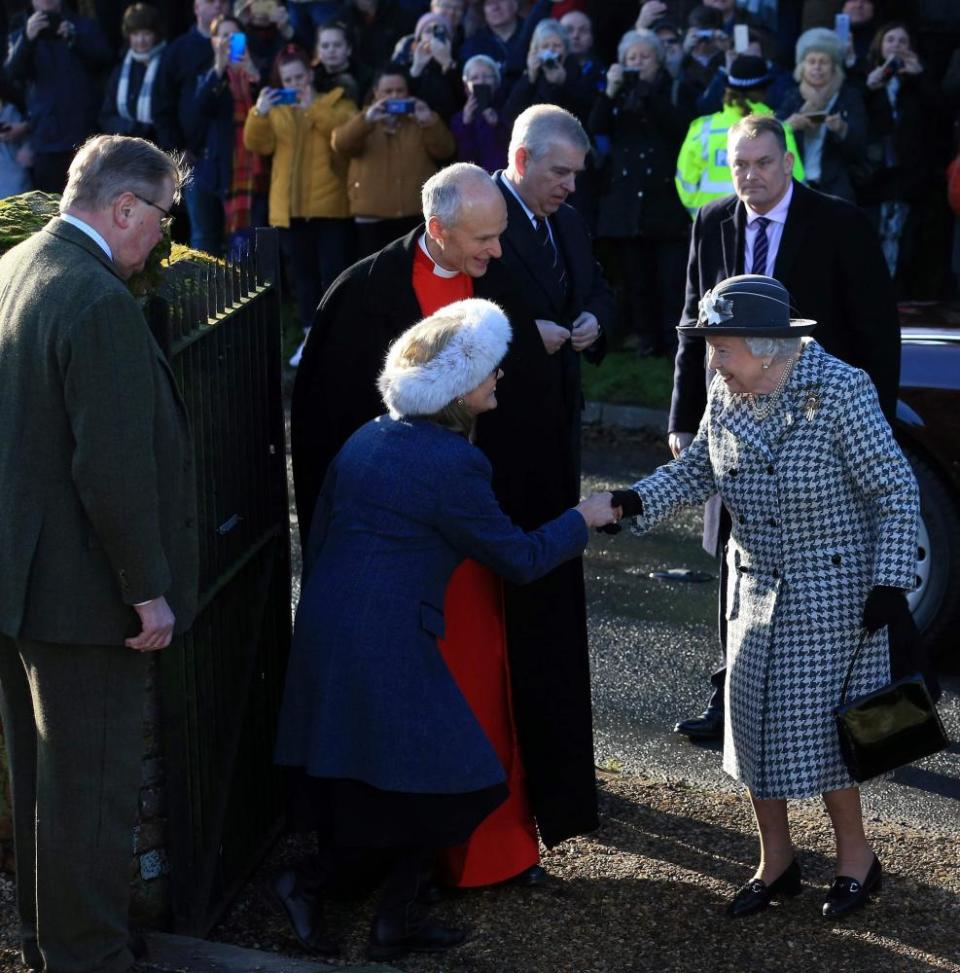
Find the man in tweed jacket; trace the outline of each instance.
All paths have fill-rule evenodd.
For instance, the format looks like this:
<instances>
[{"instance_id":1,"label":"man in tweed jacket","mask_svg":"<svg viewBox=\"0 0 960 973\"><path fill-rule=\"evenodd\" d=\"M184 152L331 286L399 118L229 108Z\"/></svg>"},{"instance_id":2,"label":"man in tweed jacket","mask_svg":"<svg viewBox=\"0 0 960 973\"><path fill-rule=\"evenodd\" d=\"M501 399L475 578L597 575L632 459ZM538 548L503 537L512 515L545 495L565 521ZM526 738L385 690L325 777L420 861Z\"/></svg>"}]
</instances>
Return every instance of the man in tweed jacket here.
<instances>
[{"instance_id":1,"label":"man in tweed jacket","mask_svg":"<svg viewBox=\"0 0 960 973\"><path fill-rule=\"evenodd\" d=\"M24 962L28 967L66 973L121 973L134 962L128 944L129 866L142 754L143 685L148 652L168 645L174 632L188 626L195 608L197 563L193 474L187 417L174 380L125 281L140 269L158 241L182 179L177 163L144 140L104 135L86 142L72 163L59 217L0 259L0 639L0 700L12 772L19 914Z\"/></svg>"}]
</instances>

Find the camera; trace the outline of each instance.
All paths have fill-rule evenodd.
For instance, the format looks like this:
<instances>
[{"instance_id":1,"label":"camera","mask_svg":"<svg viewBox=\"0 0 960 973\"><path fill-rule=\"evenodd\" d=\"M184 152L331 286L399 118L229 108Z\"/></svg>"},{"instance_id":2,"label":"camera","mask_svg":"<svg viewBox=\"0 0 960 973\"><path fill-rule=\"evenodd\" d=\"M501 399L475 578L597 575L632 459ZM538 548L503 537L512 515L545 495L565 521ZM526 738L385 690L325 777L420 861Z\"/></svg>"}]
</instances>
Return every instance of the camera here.
<instances>
[{"instance_id":1,"label":"camera","mask_svg":"<svg viewBox=\"0 0 960 973\"><path fill-rule=\"evenodd\" d=\"M904 62L898 58L894 57L884 67L881 77L884 83L890 81L904 66Z\"/></svg>"},{"instance_id":2,"label":"camera","mask_svg":"<svg viewBox=\"0 0 960 973\"><path fill-rule=\"evenodd\" d=\"M624 67L623 71L621 85L622 90L626 91L634 89L640 80L639 71L637 68Z\"/></svg>"},{"instance_id":3,"label":"camera","mask_svg":"<svg viewBox=\"0 0 960 973\"><path fill-rule=\"evenodd\" d=\"M491 106L493 97L493 89L490 84L476 83L471 86L471 91L476 101L477 107L477 111L482 112Z\"/></svg>"},{"instance_id":4,"label":"camera","mask_svg":"<svg viewBox=\"0 0 960 973\"><path fill-rule=\"evenodd\" d=\"M443 43L447 43L449 39L448 33L446 29L443 25L438 23L433 25L429 30L429 36Z\"/></svg>"},{"instance_id":5,"label":"camera","mask_svg":"<svg viewBox=\"0 0 960 973\"><path fill-rule=\"evenodd\" d=\"M281 105L294 105L298 103L298 93L295 89L283 87L276 90L276 96L274 100L274 104Z\"/></svg>"},{"instance_id":6,"label":"camera","mask_svg":"<svg viewBox=\"0 0 960 973\"><path fill-rule=\"evenodd\" d=\"M539 51L538 57L543 67L556 67L560 61L559 55L553 51Z\"/></svg>"},{"instance_id":7,"label":"camera","mask_svg":"<svg viewBox=\"0 0 960 973\"><path fill-rule=\"evenodd\" d=\"M700 42L709 42L714 40L715 31L707 29L696 30L695 35L696 39Z\"/></svg>"},{"instance_id":8,"label":"camera","mask_svg":"<svg viewBox=\"0 0 960 973\"><path fill-rule=\"evenodd\" d=\"M403 115L412 114L415 109L415 102L413 98L396 98L392 99L387 99L384 103L384 111L389 115Z\"/></svg>"}]
</instances>

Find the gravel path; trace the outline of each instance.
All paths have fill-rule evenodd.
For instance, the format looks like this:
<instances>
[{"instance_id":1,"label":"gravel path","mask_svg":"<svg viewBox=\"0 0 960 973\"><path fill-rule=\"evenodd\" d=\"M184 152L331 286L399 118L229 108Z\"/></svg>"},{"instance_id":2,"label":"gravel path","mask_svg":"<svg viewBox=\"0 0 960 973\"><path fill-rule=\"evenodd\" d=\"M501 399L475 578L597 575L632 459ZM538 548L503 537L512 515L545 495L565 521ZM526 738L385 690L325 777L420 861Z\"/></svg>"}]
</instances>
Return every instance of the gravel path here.
<instances>
[{"instance_id":1,"label":"gravel path","mask_svg":"<svg viewBox=\"0 0 960 973\"><path fill-rule=\"evenodd\" d=\"M472 929L472 938L463 947L439 957L411 957L392 964L410 973L593 973L779 971L788 973L960 971L960 839L956 834L923 832L889 821L869 821L869 832L885 868L884 891L863 911L841 924L827 924L819 914L823 894L832 877L832 842L825 812L819 802L793 802L790 815L808 889L800 896L748 920L729 922L722 909L733 889L751 875L757 849L747 800L735 793L601 772L602 826L594 835L570 842L545 855L544 864L556 878L553 888L534 891L504 888L462 894L436 907L439 916ZM298 948L282 921L265 913L251 887L211 936L235 944L297 954ZM341 935L345 964L361 962L373 901L331 906L330 927ZM291 840L277 848L266 869L295 857L302 850Z\"/></svg>"}]
</instances>

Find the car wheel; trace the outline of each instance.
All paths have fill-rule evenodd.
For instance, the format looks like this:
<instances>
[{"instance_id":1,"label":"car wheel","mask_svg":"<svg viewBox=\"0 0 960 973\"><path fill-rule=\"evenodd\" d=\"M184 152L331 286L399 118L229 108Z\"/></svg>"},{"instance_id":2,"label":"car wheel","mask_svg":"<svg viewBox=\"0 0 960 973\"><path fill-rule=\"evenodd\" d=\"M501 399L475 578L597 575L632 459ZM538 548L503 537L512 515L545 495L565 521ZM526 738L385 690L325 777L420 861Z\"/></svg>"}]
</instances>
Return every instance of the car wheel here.
<instances>
[{"instance_id":1,"label":"car wheel","mask_svg":"<svg viewBox=\"0 0 960 973\"><path fill-rule=\"evenodd\" d=\"M921 518L918 539L917 574L917 589L908 596L911 609L920 632L935 654L941 654L946 648L947 634L955 631L960 618L960 512L957 501L940 478L925 461L909 450L905 450L918 482L920 492ZM951 662L960 665L960 658Z\"/></svg>"}]
</instances>

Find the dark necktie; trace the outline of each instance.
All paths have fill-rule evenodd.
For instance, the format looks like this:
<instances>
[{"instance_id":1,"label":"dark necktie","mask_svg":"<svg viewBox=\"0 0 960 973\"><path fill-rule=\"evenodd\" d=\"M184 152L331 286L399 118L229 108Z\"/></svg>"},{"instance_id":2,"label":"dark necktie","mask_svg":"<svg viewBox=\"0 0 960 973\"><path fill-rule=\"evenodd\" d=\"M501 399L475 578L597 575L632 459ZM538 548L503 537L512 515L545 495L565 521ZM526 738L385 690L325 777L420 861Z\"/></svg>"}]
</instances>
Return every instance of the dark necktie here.
<instances>
[{"instance_id":1,"label":"dark necktie","mask_svg":"<svg viewBox=\"0 0 960 973\"><path fill-rule=\"evenodd\" d=\"M534 226L540 246L546 248L562 294L566 296L566 275L564 265L556 246L552 240L546 218L534 217Z\"/></svg>"},{"instance_id":2,"label":"dark necktie","mask_svg":"<svg viewBox=\"0 0 960 973\"><path fill-rule=\"evenodd\" d=\"M769 249L769 241L767 235L767 227L772 220L765 217L759 217L753 222L756 227L756 236L754 241L752 269L752 274L766 275L766 268Z\"/></svg>"}]
</instances>

